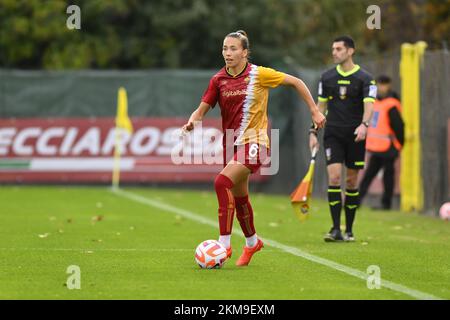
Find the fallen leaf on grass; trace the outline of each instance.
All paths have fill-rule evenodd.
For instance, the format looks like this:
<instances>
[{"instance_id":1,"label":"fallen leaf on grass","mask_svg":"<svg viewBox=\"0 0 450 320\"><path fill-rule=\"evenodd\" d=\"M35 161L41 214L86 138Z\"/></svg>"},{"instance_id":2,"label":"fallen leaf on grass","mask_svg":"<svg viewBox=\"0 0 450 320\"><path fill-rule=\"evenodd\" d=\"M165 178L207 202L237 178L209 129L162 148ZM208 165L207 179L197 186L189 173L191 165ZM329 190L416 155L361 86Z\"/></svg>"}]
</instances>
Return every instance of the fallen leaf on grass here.
<instances>
[{"instance_id":1,"label":"fallen leaf on grass","mask_svg":"<svg viewBox=\"0 0 450 320\"><path fill-rule=\"evenodd\" d=\"M98 215L93 217L92 216L91 221L96 222L102 221L104 217L103 215Z\"/></svg>"}]
</instances>

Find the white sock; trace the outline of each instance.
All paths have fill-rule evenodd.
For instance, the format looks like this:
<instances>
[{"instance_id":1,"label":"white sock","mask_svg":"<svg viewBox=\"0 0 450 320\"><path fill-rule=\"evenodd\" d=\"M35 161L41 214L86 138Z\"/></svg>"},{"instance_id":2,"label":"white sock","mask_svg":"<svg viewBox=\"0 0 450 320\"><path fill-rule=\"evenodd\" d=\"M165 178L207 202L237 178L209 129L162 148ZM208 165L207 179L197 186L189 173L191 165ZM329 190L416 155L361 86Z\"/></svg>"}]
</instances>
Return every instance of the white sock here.
<instances>
[{"instance_id":1,"label":"white sock","mask_svg":"<svg viewBox=\"0 0 450 320\"><path fill-rule=\"evenodd\" d=\"M246 237L246 246L248 247L252 247L256 246L258 238L257 237L256 232L254 235L250 237Z\"/></svg>"},{"instance_id":2,"label":"white sock","mask_svg":"<svg viewBox=\"0 0 450 320\"><path fill-rule=\"evenodd\" d=\"M230 248L231 244L230 245L231 235L220 235L218 241L224 245L226 249Z\"/></svg>"}]
</instances>

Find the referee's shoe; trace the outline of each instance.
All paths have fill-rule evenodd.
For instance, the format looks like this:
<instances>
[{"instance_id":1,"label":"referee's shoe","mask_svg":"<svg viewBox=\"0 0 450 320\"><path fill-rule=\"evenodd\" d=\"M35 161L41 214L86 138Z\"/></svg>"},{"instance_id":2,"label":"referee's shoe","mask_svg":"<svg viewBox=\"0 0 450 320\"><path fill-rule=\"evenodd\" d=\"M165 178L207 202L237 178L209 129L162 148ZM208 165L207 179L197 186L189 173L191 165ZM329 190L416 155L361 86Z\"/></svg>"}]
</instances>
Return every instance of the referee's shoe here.
<instances>
[{"instance_id":1,"label":"referee's shoe","mask_svg":"<svg viewBox=\"0 0 450 320\"><path fill-rule=\"evenodd\" d=\"M347 242L354 242L355 240L355 238L352 232L348 232L346 231L343 236L344 241Z\"/></svg>"},{"instance_id":2,"label":"referee's shoe","mask_svg":"<svg viewBox=\"0 0 450 320\"><path fill-rule=\"evenodd\" d=\"M329 242L334 242L343 241L344 239L340 230L341 229L336 229L332 228L329 233L327 233L324 237L324 241Z\"/></svg>"}]
</instances>

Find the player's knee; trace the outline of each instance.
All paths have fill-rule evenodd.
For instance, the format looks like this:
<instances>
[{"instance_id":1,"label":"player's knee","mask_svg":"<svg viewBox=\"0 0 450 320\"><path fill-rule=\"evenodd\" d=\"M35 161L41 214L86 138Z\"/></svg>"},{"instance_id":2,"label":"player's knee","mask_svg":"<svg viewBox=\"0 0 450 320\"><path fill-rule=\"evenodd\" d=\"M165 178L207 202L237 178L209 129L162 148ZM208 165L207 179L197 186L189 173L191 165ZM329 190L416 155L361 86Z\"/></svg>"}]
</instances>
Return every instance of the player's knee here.
<instances>
[{"instance_id":1,"label":"player's knee","mask_svg":"<svg viewBox=\"0 0 450 320\"><path fill-rule=\"evenodd\" d=\"M214 184L216 190L225 188L230 189L233 187L233 182L226 176L222 174L220 174L216 176Z\"/></svg>"},{"instance_id":2,"label":"player's knee","mask_svg":"<svg viewBox=\"0 0 450 320\"><path fill-rule=\"evenodd\" d=\"M329 185L336 186L340 185L341 177L341 175L336 173L334 174L330 174L329 177Z\"/></svg>"}]
</instances>

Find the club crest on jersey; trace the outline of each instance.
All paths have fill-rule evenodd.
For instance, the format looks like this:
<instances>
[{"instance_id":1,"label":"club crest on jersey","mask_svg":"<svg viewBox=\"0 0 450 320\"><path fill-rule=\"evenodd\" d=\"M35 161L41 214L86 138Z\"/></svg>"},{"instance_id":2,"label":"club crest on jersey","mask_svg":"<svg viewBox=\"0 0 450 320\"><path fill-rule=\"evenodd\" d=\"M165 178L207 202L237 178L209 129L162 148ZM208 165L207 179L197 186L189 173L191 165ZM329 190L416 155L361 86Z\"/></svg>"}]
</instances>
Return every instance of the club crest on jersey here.
<instances>
[{"instance_id":1,"label":"club crest on jersey","mask_svg":"<svg viewBox=\"0 0 450 320\"><path fill-rule=\"evenodd\" d=\"M346 86L340 86L339 89L340 99L344 99L346 98L347 88Z\"/></svg>"},{"instance_id":2,"label":"club crest on jersey","mask_svg":"<svg viewBox=\"0 0 450 320\"><path fill-rule=\"evenodd\" d=\"M250 81L250 78L248 77L247 76L244 80L244 81L247 85Z\"/></svg>"}]
</instances>

